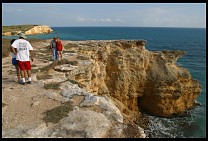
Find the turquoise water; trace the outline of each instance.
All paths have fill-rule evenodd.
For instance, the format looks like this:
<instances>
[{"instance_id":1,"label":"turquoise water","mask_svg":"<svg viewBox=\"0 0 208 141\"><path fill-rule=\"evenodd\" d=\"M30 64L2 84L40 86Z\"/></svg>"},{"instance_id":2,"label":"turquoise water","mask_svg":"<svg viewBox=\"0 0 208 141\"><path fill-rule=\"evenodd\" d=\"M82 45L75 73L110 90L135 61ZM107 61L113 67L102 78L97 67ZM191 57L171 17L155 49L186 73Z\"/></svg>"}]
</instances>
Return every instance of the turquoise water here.
<instances>
[{"instance_id":1,"label":"turquoise water","mask_svg":"<svg viewBox=\"0 0 208 141\"><path fill-rule=\"evenodd\" d=\"M28 38L32 38L51 39L55 36L59 36L63 40L71 40L75 41L80 40L111 40L120 39L135 40L142 39L147 40L146 48L151 51L172 50L183 50L187 52L184 56L177 61L178 64L188 69L191 74L193 79L197 79L202 86L202 91L196 101L203 105L190 110L183 116L171 118L161 118L153 116L147 115L151 119L151 123L149 129L145 129L146 133L151 137L158 138L205 138L206 136L206 29L202 28L167 28L145 27L51 27L54 31L53 33L33 36L28 36ZM15 38L13 37L5 37L8 38Z\"/></svg>"}]
</instances>

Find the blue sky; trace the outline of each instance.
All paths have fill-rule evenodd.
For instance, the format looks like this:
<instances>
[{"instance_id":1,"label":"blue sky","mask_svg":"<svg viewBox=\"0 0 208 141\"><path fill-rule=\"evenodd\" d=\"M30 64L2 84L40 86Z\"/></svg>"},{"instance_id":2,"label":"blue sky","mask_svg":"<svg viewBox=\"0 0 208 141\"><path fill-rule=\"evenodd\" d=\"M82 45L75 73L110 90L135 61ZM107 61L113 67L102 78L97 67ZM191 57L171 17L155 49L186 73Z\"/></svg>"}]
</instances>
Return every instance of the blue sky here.
<instances>
[{"instance_id":1,"label":"blue sky","mask_svg":"<svg viewBox=\"0 0 208 141\"><path fill-rule=\"evenodd\" d=\"M109 3L2 3L2 25L6 26L7 25L35 24L40 25L47 25L52 27L73 26L123 26L146 27L193 27L206 28L206 3L171 3L150 3Z\"/></svg>"}]
</instances>

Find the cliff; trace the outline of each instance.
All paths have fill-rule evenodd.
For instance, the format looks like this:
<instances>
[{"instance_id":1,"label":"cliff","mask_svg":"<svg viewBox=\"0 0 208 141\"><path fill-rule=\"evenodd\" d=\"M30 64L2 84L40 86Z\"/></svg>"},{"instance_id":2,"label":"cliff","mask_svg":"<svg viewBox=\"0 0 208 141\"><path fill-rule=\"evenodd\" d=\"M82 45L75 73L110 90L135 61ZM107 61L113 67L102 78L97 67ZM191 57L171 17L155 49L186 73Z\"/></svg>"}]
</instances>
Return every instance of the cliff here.
<instances>
[{"instance_id":1,"label":"cliff","mask_svg":"<svg viewBox=\"0 0 208 141\"><path fill-rule=\"evenodd\" d=\"M21 32L26 33L24 34L28 35L43 34L52 32L53 31L49 26L43 25L17 25L15 26L2 26L2 36L7 36L16 35Z\"/></svg>"},{"instance_id":2,"label":"cliff","mask_svg":"<svg viewBox=\"0 0 208 141\"><path fill-rule=\"evenodd\" d=\"M99 42L90 42L90 47L82 46L77 51L81 54L83 54L88 57L90 62L86 71L81 74L72 74L68 73L68 77L79 82L80 85L89 91L98 95L106 95L113 99L122 112L127 115L133 111L137 111L138 109L144 109L154 115L168 117L176 114L180 114L193 106L196 99L201 91L201 86L197 80L193 80L188 70L182 67L177 66L176 62L178 58L182 57L186 53L183 51L148 51L145 47L146 41L140 40L142 41L121 41Z\"/></svg>"},{"instance_id":3,"label":"cliff","mask_svg":"<svg viewBox=\"0 0 208 141\"><path fill-rule=\"evenodd\" d=\"M41 26L35 26L31 29L26 31L25 34L28 35L40 34L49 33L53 31L49 26L43 25Z\"/></svg>"},{"instance_id":4,"label":"cliff","mask_svg":"<svg viewBox=\"0 0 208 141\"><path fill-rule=\"evenodd\" d=\"M46 41L32 43L34 50L35 57L32 63L32 85L28 84L24 86L15 83L15 69L11 70L8 62L11 58L3 58L2 65L2 129L2 136L4 137L57 137L68 138L72 137L91 138L113 138L117 137L134 138L146 138L144 130L147 119L143 119L141 109L151 114L158 116L168 117L182 113L186 110L193 107L196 99L201 91L201 86L198 81L193 79L187 69L177 66L176 62L178 58L182 57L185 53L184 51L148 51L145 47L146 41L142 40L80 41L62 41L64 46L63 59L55 61L51 61L51 52L47 50L50 43L50 39Z\"/></svg>"}]
</instances>

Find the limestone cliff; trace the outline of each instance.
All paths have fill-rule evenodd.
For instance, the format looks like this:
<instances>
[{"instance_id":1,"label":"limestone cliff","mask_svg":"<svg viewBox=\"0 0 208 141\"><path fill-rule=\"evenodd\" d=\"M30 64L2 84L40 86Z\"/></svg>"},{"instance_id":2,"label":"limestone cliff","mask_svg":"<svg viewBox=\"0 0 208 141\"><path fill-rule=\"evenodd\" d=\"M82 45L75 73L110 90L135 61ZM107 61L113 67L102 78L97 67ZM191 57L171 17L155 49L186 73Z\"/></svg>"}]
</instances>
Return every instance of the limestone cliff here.
<instances>
[{"instance_id":1,"label":"limestone cliff","mask_svg":"<svg viewBox=\"0 0 208 141\"><path fill-rule=\"evenodd\" d=\"M38 34L49 33L53 31L50 27L45 25L40 25L42 26L35 26L31 29L25 32L26 35L31 35Z\"/></svg>"},{"instance_id":2,"label":"limestone cliff","mask_svg":"<svg viewBox=\"0 0 208 141\"><path fill-rule=\"evenodd\" d=\"M145 47L146 41L140 40L142 41L120 41L98 42L88 42L89 46L82 46L77 49L79 53L87 56L90 60L88 67L85 67L85 71L81 72L70 72L67 76L76 80L81 85L89 91L99 95L106 95L113 99L124 115L129 115L132 111L136 111L141 108L155 115L168 117L173 115L182 113L193 106L195 100L201 91L201 86L197 80L193 80L188 70L184 68L177 66L176 60L186 53L183 51L148 51Z\"/></svg>"},{"instance_id":3,"label":"limestone cliff","mask_svg":"<svg viewBox=\"0 0 208 141\"><path fill-rule=\"evenodd\" d=\"M49 26L45 25L19 25L15 26L10 26L6 27L8 26L4 27L3 25L2 36L13 36L11 35L15 36L19 34L18 33L22 32L26 34L27 35L43 34L45 34L49 33L53 31Z\"/></svg>"},{"instance_id":4,"label":"limestone cliff","mask_svg":"<svg viewBox=\"0 0 208 141\"><path fill-rule=\"evenodd\" d=\"M63 57L61 60L51 61L51 52L47 50L51 40L35 42L32 43L35 53L32 69L32 85L23 86L15 83L16 79L13 74L11 76L11 64L7 64L11 57L3 58L2 64L3 68L2 83L2 138L41 138L72 138L143 138L147 137L144 129L149 125L147 119L141 114L140 109L143 109L148 112L155 115L167 117L175 114L179 114L192 107L201 91L201 86L198 81L193 79L187 69L177 66L176 61L186 53L183 51L148 51L145 47L146 41L141 40L137 41L120 40L116 41L62 41L64 48ZM14 67L12 72L16 73Z\"/></svg>"}]
</instances>

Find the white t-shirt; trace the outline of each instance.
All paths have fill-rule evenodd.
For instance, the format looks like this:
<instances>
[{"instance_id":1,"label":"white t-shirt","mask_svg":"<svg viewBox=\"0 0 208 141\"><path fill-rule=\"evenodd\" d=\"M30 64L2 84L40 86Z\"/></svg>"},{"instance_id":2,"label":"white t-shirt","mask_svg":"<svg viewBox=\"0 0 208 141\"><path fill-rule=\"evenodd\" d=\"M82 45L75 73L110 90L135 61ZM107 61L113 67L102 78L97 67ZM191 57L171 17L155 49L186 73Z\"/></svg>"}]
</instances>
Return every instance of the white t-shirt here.
<instances>
[{"instance_id":1,"label":"white t-shirt","mask_svg":"<svg viewBox=\"0 0 208 141\"><path fill-rule=\"evenodd\" d=\"M12 57L12 58L16 58L16 55L12 52L10 52L10 53Z\"/></svg>"},{"instance_id":2,"label":"white t-shirt","mask_svg":"<svg viewBox=\"0 0 208 141\"><path fill-rule=\"evenodd\" d=\"M15 40L11 46L17 49L17 51L16 60L23 61L30 61L30 57L29 57L30 55L29 50L33 50L33 48L29 42L27 40L23 39L18 39L16 40Z\"/></svg>"}]
</instances>

